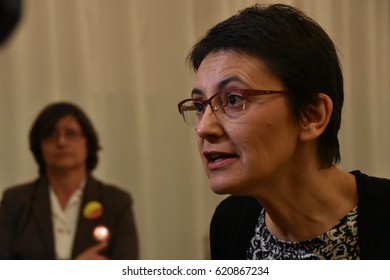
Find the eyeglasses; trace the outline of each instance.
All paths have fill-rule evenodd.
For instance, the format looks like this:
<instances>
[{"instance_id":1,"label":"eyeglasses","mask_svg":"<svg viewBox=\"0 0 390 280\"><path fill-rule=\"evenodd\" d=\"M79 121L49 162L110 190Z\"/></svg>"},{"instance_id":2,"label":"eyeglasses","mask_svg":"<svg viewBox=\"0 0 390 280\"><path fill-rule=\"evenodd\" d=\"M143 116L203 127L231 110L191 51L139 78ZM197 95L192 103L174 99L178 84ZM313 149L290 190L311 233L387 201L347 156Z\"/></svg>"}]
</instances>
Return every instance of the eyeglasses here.
<instances>
[{"instance_id":1,"label":"eyeglasses","mask_svg":"<svg viewBox=\"0 0 390 280\"><path fill-rule=\"evenodd\" d=\"M214 113L221 115L230 120L238 118L242 115L245 110L247 101L250 96L260 95L281 94L289 93L288 91L282 90L266 90L244 89L227 89L216 93L208 99L204 100L200 99L185 99L178 104L179 111L185 122L188 126L195 126L201 119L206 109L207 105L209 105Z\"/></svg>"},{"instance_id":2,"label":"eyeglasses","mask_svg":"<svg viewBox=\"0 0 390 280\"><path fill-rule=\"evenodd\" d=\"M51 131L50 131L44 135L43 140L49 142L53 142L58 141L59 138L62 137L69 141L77 141L81 139L84 135L81 131L76 130L72 129L67 129L59 131L54 129Z\"/></svg>"}]
</instances>

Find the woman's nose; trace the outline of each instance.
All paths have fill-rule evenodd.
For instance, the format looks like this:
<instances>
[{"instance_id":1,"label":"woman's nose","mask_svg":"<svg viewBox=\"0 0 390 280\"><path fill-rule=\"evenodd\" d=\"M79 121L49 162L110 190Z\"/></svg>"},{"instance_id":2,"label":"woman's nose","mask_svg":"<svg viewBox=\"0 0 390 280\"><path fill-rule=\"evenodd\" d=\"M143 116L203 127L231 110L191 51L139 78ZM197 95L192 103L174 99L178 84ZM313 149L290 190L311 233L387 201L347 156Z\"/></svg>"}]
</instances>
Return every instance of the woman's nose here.
<instances>
[{"instance_id":1,"label":"woman's nose","mask_svg":"<svg viewBox=\"0 0 390 280\"><path fill-rule=\"evenodd\" d=\"M217 115L212 109L210 105L206 107L205 111L199 121L197 125L196 130L197 136L204 139L212 137L218 137L222 135L223 133L223 127L222 127Z\"/></svg>"}]
</instances>

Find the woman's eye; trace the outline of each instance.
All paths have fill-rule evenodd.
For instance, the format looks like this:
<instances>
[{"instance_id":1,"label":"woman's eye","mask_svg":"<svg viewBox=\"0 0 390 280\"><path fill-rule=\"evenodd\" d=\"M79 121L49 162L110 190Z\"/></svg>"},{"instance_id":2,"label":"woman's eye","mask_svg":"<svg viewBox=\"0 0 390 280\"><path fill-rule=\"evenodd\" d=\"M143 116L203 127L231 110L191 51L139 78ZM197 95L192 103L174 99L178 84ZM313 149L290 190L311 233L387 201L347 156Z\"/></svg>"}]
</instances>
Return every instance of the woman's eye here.
<instances>
[{"instance_id":1,"label":"woman's eye","mask_svg":"<svg viewBox=\"0 0 390 280\"><path fill-rule=\"evenodd\" d=\"M234 93L228 93L226 99L226 105L229 106L235 106L241 104L242 104L243 100L244 100L242 96Z\"/></svg>"},{"instance_id":2,"label":"woman's eye","mask_svg":"<svg viewBox=\"0 0 390 280\"><path fill-rule=\"evenodd\" d=\"M203 113L204 109L204 105L200 102L194 102L194 108L197 113Z\"/></svg>"}]
</instances>

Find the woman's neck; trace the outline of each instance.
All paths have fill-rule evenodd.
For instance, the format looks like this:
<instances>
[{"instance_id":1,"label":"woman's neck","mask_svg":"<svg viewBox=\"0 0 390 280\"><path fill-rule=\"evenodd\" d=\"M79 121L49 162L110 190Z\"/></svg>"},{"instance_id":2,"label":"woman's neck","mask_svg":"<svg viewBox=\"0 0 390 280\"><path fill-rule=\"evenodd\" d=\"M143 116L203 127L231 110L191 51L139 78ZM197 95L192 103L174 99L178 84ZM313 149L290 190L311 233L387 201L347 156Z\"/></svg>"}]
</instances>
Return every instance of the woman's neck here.
<instances>
[{"instance_id":1,"label":"woman's neck","mask_svg":"<svg viewBox=\"0 0 390 280\"><path fill-rule=\"evenodd\" d=\"M334 226L350 211L357 205L357 192L356 183L353 175L338 169L334 166L326 169L320 169L312 174L305 174L284 180L284 184L271 186L266 187L272 191L257 197L266 210L265 222L268 229L275 236L283 240L297 242L312 239L326 232Z\"/></svg>"},{"instance_id":2,"label":"woman's neck","mask_svg":"<svg viewBox=\"0 0 390 280\"><path fill-rule=\"evenodd\" d=\"M85 170L74 170L72 171L63 172L53 171L48 171L47 176L50 186L54 192L60 204L63 209L65 208L68 201L75 191L79 189L84 179L86 178L87 174Z\"/></svg>"}]
</instances>

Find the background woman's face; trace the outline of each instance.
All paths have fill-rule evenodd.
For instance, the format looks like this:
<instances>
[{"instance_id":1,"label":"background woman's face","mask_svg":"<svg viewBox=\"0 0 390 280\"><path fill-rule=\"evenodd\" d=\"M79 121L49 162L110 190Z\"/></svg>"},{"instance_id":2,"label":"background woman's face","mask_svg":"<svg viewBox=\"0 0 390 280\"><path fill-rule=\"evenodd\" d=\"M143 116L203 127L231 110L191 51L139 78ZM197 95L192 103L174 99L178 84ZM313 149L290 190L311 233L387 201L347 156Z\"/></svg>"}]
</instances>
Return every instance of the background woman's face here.
<instances>
[{"instance_id":1,"label":"background woman's face","mask_svg":"<svg viewBox=\"0 0 390 280\"><path fill-rule=\"evenodd\" d=\"M75 117L68 115L70 116L65 116L59 119L52 131L41 143L42 156L45 162L47 172L48 170L68 170L76 168L86 168L87 150L87 142L81 127Z\"/></svg>"}]
</instances>

